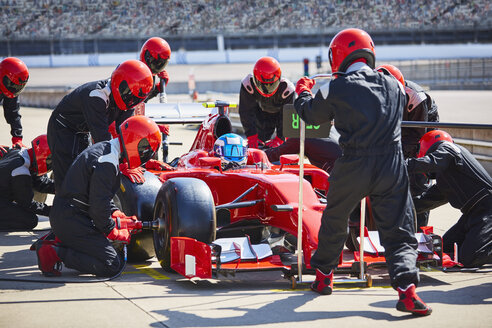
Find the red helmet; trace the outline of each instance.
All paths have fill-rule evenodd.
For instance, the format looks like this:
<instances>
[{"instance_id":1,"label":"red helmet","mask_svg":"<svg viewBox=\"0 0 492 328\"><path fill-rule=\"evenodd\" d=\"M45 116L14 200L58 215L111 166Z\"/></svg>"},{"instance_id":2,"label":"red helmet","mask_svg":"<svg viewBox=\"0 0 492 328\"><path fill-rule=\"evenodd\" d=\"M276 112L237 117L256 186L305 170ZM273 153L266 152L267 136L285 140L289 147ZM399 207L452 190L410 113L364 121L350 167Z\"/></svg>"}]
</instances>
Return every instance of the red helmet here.
<instances>
[{"instance_id":1,"label":"red helmet","mask_svg":"<svg viewBox=\"0 0 492 328\"><path fill-rule=\"evenodd\" d=\"M395 66L390 64L384 64L377 67L376 70L381 72L385 71L390 74L394 77L404 86L405 86L405 81L403 75L399 69Z\"/></svg>"},{"instance_id":2,"label":"red helmet","mask_svg":"<svg viewBox=\"0 0 492 328\"><path fill-rule=\"evenodd\" d=\"M28 68L23 61L17 58L13 57L8 57L0 62L0 90L5 96L9 98L13 98L19 95L24 88L28 80L29 76Z\"/></svg>"},{"instance_id":3,"label":"red helmet","mask_svg":"<svg viewBox=\"0 0 492 328\"><path fill-rule=\"evenodd\" d=\"M127 110L132 108L146 99L153 87L153 79L149 68L143 63L137 60L127 60L118 66L112 74L111 79L111 89L115 102L119 109L123 110Z\"/></svg>"},{"instance_id":4,"label":"red helmet","mask_svg":"<svg viewBox=\"0 0 492 328\"><path fill-rule=\"evenodd\" d=\"M34 169L38 175L43 175L50 171L51 169L52 155L48 143L46 133L35 138L31 143L32 147L32 161L31 165Z\"/></svg>"},{"instance_id":5,"label":"red helmet","mask_svg":"<svg viewBox=\"0 0 492 328\"><path fill-rule=\"evenodd\" d=\"M144 116L139 115L137 116L133 116L125 120L119 127L119 138L124 156L128 163L130 169L136 168L145 163L152 158L157 151L161 143L161 134L159 128L155 122Z\"/></svg>"},{"instance_id":6,"label":"red helmet","mask_svg":"<svg viewBox=\"0 0 492 328\"><path fill-rule=\"evenodd\" d=\"M281 73L280 65L275 58L266 56L259 59L256 63L253 70L254 82L255 87L260 94L266 97L270 97L275 93L278 88L280 83Z\"/></svg>"},{"instance_id":7,"label":"red helmet","mask_svg":"<svg viewBox=\"0 0 492 328\"><path fill-rule=\"evenodd\" d=\"M446 132L441 130L433 130L428 132L422 136L419 142L420 146L418 156L416 157L420 158L425 156L427 152L434 144L443 142L444 141L453 142L453 140L451 136Z\"/></svg>"},{"instance_id":8,"label":"red helmet","mask_svg":"<svg viewBox=\"0 0 492 328\"><path fill-rule=\"evenodd\" d=\"M360 29L350 28L341 31L335 35L330 44L328 56L332 70L332 72L345 72L352 62L360 58L366 59L368 66L374 69L375 65L375 50L373 41L368 33Z\"/></svg>"},{"instance_id":9,"label":"red helmet","mask_svg":"<svg viewBox=\"0 0 492 328\"><path fill-rule=\"evenodd\" d=\"M164 70L168 63L171 55L171 49L168 43L163 39L159 37L152 37L146 41L142 47L140 54L140 60L145 63L150 69L153 75L154 75Z\"/></svg>"}]
</instances>

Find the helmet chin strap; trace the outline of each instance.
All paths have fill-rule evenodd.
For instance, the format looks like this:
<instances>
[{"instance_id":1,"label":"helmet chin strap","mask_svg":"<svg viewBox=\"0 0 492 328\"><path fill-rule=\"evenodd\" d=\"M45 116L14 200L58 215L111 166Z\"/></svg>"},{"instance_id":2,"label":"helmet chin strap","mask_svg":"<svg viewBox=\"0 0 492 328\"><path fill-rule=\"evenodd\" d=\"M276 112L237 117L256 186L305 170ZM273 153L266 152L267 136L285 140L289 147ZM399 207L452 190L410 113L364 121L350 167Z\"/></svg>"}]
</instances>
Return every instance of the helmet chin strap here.
<instances>
[{"instance_id":1,"label":"helmet chin strap","mask_svg":"<svg viewBox=\"0 0 492 328\"><path fill-rule=\"evenodd\" d=\"M34 155L33 148L28 148L27 151L30 161L29 170L32 174L33 171L35 174L38 174L38 170L37 163L35 160Z\"/></svg>"},{"instance_id":2,"label":"helmet chin strap","mask_svg":"<svg viewBox=\"0 0 492 328\"><path fill-rule=\"evenodd\" d=\"M34 159L33 154L33 150L32 148L28 148L27 151L29 155L31 163L32 163Z\"/></svg>"}]
</instances>

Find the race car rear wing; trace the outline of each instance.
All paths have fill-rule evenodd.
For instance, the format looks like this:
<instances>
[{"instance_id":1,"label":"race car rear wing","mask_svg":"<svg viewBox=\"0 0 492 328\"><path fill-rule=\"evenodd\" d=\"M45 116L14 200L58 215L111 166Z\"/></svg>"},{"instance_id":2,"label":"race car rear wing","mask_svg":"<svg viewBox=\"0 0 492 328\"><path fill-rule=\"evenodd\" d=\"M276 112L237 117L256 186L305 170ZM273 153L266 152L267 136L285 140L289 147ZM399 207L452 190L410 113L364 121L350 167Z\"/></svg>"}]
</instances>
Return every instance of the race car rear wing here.
<instances>
[{"instance_id":1,"label":"race car rear wing","mask_svg":"<svg viewBox=\"0 0 492 328\"><path fill-rule=\"evenodd\" d=\"M147 103L145 106L145 116L149 117L155 122L159 124L200 124L206 119L210 112L210 110L205 108L201 103Z\"/></svg>"}]
</instances>

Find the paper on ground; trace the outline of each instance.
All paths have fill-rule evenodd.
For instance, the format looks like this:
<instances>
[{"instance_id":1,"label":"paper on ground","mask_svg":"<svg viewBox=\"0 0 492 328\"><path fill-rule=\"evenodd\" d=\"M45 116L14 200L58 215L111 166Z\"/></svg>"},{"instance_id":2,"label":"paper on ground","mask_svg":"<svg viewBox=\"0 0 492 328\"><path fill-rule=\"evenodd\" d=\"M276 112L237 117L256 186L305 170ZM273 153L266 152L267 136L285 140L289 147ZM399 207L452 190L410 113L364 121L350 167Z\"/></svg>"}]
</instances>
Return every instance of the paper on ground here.
<instances>
[{"instance_id":1,"label":"paper on ground","mask_svg":"<svg viewBox=\"0 0 492 328\"><path fill-rule=\"evenodd\" d=\"M262 259L267 257L273 255L270 246L267 244L262 244L252 245L248 237L235 237L233 238L220 238L214 241L214 244L220 245L222 249L220 260L223 264L229 262L239 259L239 255L235 248L239 248L241 260L251 260Z\"/></svg>"},{"instance_id":2,"label":"paper on ground","mask_svg":"<svg viewBox=\"0 0 492 328\"><path fill-rule=\"evenodd\" d=\"M365 237L364 244L364 252L373 254L380 253L378 254L384 253L385 250L383 246L381 245L378 231L369 231L369 237ZM415 236L418 242L418 252L423 253L433 253L426 244L430 242L430 237L422 233L416 233ZM360 244L360 237L357 237L357 240Z\"/></svg>"}]
</instances>

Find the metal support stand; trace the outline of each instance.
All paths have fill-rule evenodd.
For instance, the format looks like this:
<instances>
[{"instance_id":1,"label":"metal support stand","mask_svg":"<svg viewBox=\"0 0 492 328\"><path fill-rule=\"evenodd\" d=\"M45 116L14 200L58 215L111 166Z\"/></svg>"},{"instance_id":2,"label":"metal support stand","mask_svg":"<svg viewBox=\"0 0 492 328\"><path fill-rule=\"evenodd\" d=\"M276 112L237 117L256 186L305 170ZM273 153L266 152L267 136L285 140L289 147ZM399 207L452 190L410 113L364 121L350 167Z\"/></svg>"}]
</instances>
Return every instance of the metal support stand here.
<instances>
[{"instance_id":1,"label":"metal support stand","mask_svg":"<svg viewBox=\"0 0 492 328\"><path fill-rule=\"evenodd\" d=\"M159 102L162 103L167 103L167 96L165 82L163 79L160 79L160 82L162 87L162 91L159 95Z\"/></svg>"},{"instance_id":2,"label":"metal support stand","mask_svg":"<svg viewBox=\"0 0 492 328\"><path fill-rule=\"evenodd\" d=\"M305 136L305 123L301 118L300 123L300 138L299 161L299 191L298 214L298 225L297 248L298 283L302 283L302 263L303 259L302 236L302 223L303 201L303 191L304 169L304 158Z\"/></svg>"},{"instance_id":3,"label":"metal support stand","mask_svg":"<svg viewBox=\"0 0 492 328\"><path fill-rule=\"evenodd\" d=\"M163 133L162 134L162 155L163 159L162 160L167 163L168 159L169 145L168 136ZM162 103L167 103L167 98L165 82L162 78L160 81L162 87L162 91L159 95L159 102Z\"/></svg>"},{"instance_id":4,"label":"metal support stand","mask_svg":"<svg viewBox=\"0 0 492 328\"><path fill-rule=\"evenodd\" d=\"M360 273L359 278L362 279L364 278L364 255L365 233L365 217L366 203L366 199L365 197L361 200L360 221L360 241L359 245L360 259Z\"/></svg>"}]
</instances>

